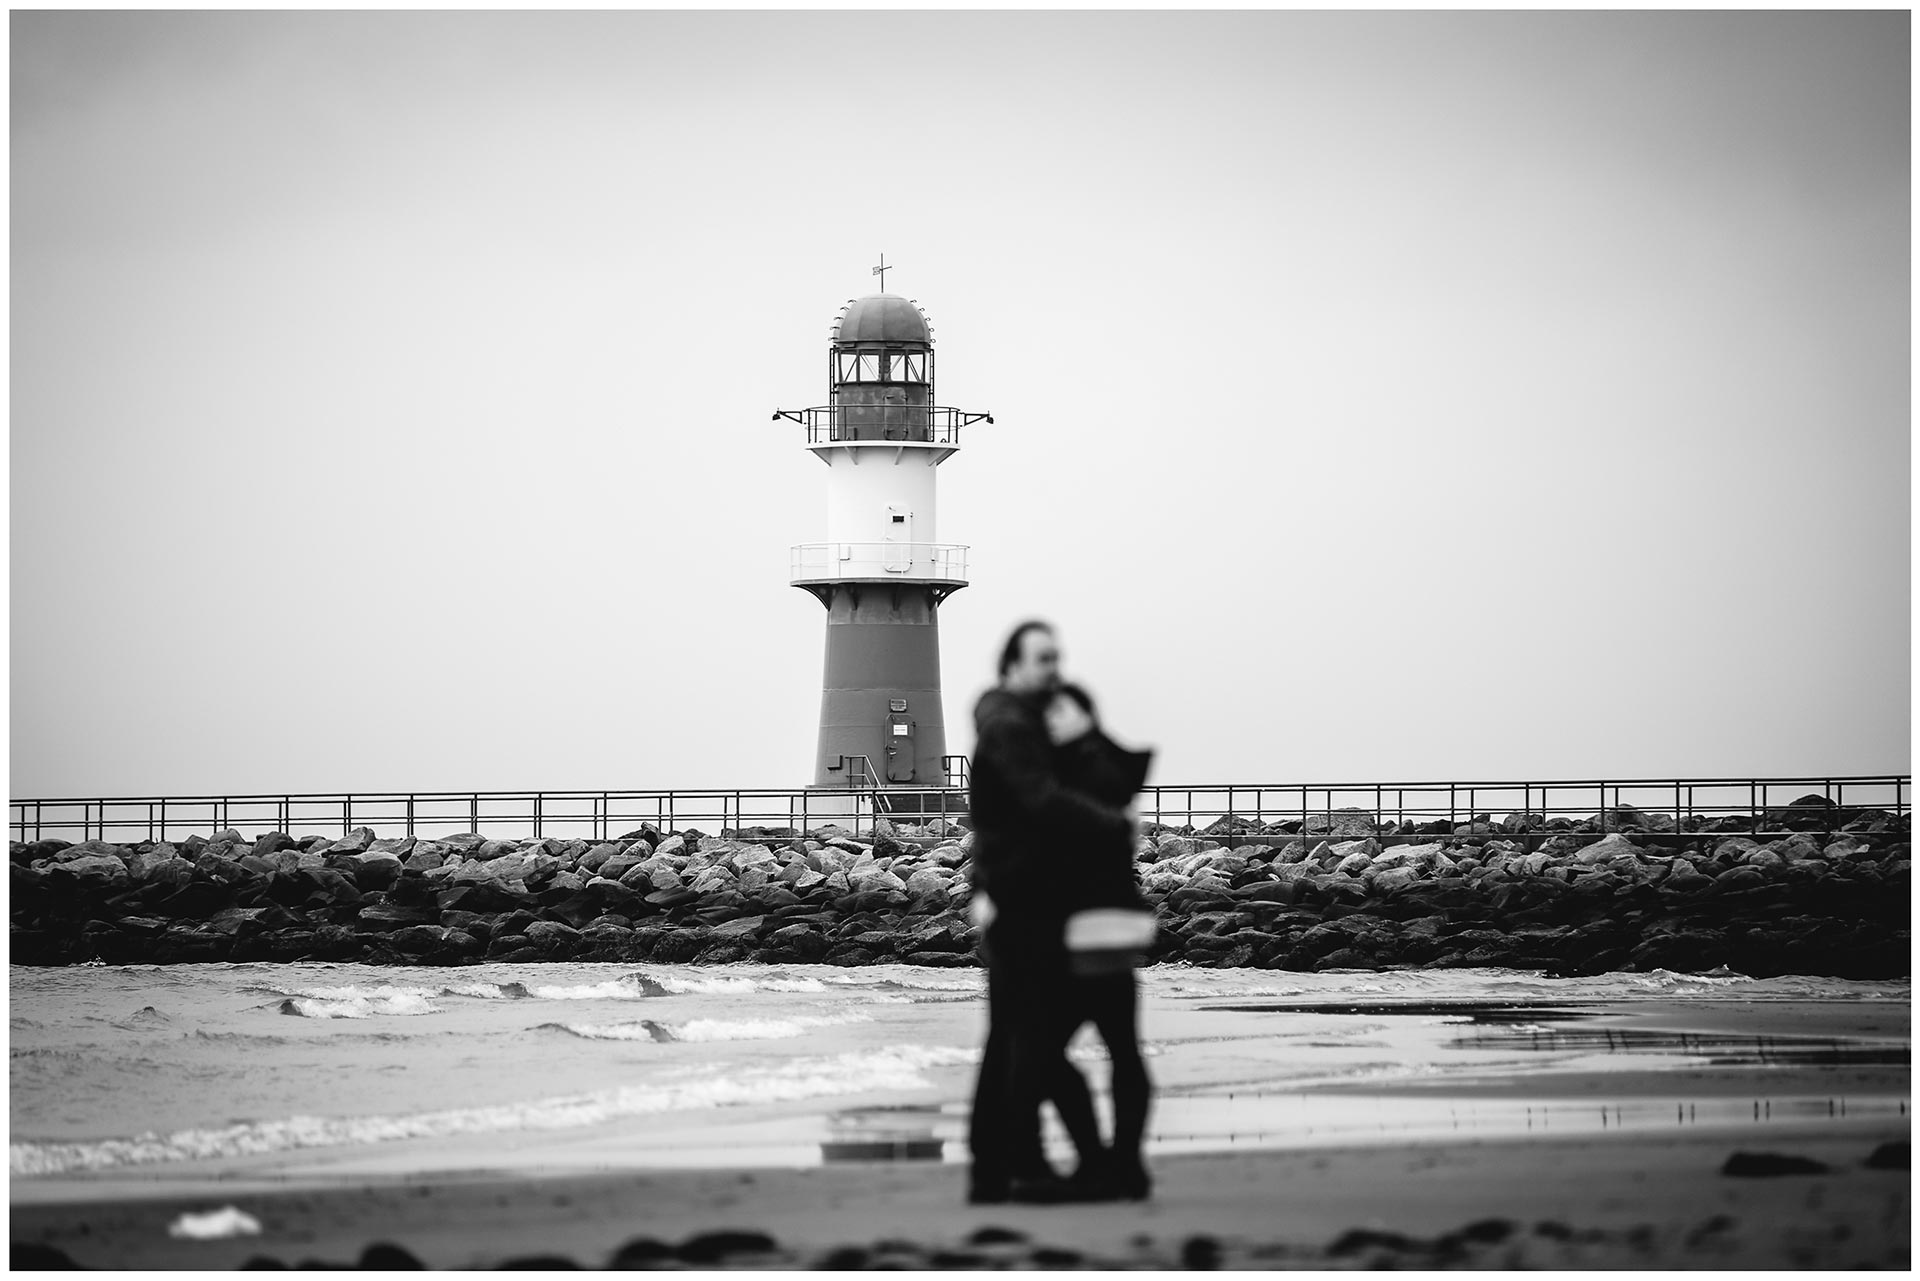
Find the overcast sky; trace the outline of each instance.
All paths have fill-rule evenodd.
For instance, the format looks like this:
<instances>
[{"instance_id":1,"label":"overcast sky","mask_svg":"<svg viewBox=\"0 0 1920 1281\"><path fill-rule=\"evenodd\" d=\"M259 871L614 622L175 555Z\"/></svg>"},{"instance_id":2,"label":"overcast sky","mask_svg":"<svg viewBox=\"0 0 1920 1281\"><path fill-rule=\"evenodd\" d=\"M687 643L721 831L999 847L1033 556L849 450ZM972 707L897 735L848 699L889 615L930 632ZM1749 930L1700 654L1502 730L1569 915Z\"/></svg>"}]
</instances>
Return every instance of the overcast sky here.
<instances>
[{"instance_id":1,"label":"overcast sky","mask_svg":"<svg viewBox=\"0 0 1920 1281\"><path fill-rule=\"evenodd\" d=\"M939 470L939 541L968 545L973 584L940 609L950 752L971 749L970 710L1011 623L1048 616L1119 738L1158 747L1160 783L1571 779L1905 772L1910 769L1909 52L1908 13L12 13L11 795L798 786L812 780L825 612L788 581L788 547L825 537L825 469L773 410L824 403L828 328L885 252L889 288L920 301L936 326L940 403L994 413Z\"/></svg>"}]
</instances>

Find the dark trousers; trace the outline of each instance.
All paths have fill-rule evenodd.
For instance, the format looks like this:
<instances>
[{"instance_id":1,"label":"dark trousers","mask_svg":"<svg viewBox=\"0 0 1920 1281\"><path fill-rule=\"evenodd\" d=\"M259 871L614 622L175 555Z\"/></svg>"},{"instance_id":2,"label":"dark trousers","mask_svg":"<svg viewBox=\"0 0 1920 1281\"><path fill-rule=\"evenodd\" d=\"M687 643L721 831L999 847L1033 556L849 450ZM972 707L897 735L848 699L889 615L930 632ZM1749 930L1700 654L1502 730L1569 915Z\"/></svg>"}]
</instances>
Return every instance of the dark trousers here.
<instances>
[{"instance_id":1,"label":"dark trousers","mask_svg":"<svg viewBox=\"0 0 1920 1281\"><path fill-rule=\"evenodd\" d=\"M1114 1125L1111 1147L1114 1160L1123 1167L1139 1167L1151 1096L1151 1082L1139 1047L1137 1015L1137 981L1132 969L1112 974L1072 980L1071 995L1077 1019L1067 1033L1068 1039L1082 1022L1091 1021L1105 1044L1110 1061Z\"/></svg>"},{"instance_id":2,"label":"dark trousers","mask_svg":"<svg viewBox=\"0 0 1920 1281\"><path fill-rule=\"evenodd\" d=\"M1132 970L1105 975L1069 978L1062 991L1062 998L1050 1012L1043 1037L1034 1050L1033 1063L1054 1074L1048 1093L1076 1149L1083 1167L1110 1165L1120 1170L1139 1169L1152 1088L1137 1039L1137 986ZM1090 1094L1083 1077L1066 1056L1066 1048L1081 1025L1092 1022L1108 1050L1115 1127L1111 1146L1102 1144Z\"/></svg>"},{"instance_id":3,"label":"dark trousers","mask_svg":"<svg viewBox=\"0 0 1920 1281\"><path fill-rule=\"evenodd\" d=\"M1041 1147L1040 1102L1061 1092L1065 1075L1070 1074L1085 1099L1085 1081L1065 1058L1065 1041L1058 1034L1070 996L1063 960L1052 957L1014 957L989 953L987 970L988 1032L976 1081L969 1126L973 1181L978 1184L1051 1173Z\"/></svg>"}]
</instances>

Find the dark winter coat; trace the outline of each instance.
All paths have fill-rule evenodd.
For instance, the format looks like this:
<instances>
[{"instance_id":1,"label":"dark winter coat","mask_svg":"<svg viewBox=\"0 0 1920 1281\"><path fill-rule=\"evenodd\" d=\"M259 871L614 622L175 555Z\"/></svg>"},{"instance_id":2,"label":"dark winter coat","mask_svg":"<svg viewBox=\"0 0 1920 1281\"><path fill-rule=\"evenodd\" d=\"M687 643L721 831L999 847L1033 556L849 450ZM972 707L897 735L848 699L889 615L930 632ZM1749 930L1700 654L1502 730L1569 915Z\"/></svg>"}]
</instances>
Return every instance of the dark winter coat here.
<instances>
[{"instance_id":1,"label":"dark winter coat","mask_svg":"<svg viewBox=\"0 0 1920 1281\"><path fill-rule=\"evenodd\" d=\"M997 688L984 693L975 708L976 741L970 762L969 820L973 828L971 885L990 894L998 915L988 932L991 953L1004 960L1064 960L1063 930L1066 916L1076 908L1074 889L1097 866L1098 851L1131 841L1132 825L1121 804L1103 803L1063 784L1058 757L1044 724L1044 695L1022 697Z\"/></svg>"},{"instance_id":2,"label":"dark winter coat","mask_svg":"<svg viewBox=\"0 0 1920 1281\"><path fill-rule=\"evenodd\" d=\"M1055 750L1063 783L1105 804L1123 807L1130 805L1146 779L1153 753L1122 748L1097 727ZM1147 908L1136 877L1131 828L1115 841L1085 833L1075 842L1084 848L1074 862L1086 870L1070 889L1069 906L1071 911L1096 907Z\"/></svg>"}]
</instances>

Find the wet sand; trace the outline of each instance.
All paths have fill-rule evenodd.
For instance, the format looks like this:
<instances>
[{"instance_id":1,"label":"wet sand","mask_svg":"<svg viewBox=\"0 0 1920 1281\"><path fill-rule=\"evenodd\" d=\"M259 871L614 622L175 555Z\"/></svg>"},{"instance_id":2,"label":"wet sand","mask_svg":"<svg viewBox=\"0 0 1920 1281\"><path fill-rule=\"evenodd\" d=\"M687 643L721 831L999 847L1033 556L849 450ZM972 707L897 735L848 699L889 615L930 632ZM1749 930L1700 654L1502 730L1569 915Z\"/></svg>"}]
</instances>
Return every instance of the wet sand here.
<instances>
[{"instance_id":1,"label":"wet sand","mask_svg":"<svg viewBox=\"0 0 1920 1281\"><path fill-rule=\"evenodd\" d=\"M460 1173L443 1157L435 1173L385 1160L329 1167L317 1158L297 1176L244 1162L193 1175L178 1170L14 1182L11 1191L12 1242L55 1248L85 1266L105 1268L233 1268L250 1261L355 1263L370 1244L391 1243L432 1268L480 1268L541 1255L595 1268L622 1262L767 1269L827 1266L1343 1268L1347 1267L1752 1268L1907 1267L1910 1238L1908 1007L1889 1003L1651 1002L1539 1015L1525 1035L1585 1038L1602 1051L1575 1071L1548 1074L1502 1069L1392 1086L1332 1088L1304 1096L1327 1112L1366 1103L1428 1111L1444 1099L1583 1121L1520 1131L1508 1120L1456 1135L1430 1124L1373 1136L1303 1137L1296 1128L1274 1147L1154 1156L1151 1202L1061 1207L967 1206L964 1164L883 1160L802 1168L563 1171L521 1152L512 1173ZM180 1215L232 1205L259 1221L261 1233L205 1242L172 1238L167 1229ZM1671 1043L1684 1060L1665 1070L1608 1070L1604 1047L1631 1039L1638 1048ZM1234 1101L1251 1133L1283 1105L1254 1096ZM1789 1159L1754 1177L1726 1172L1736 1154Z\"/></svg>"},{"instance_id":2,"label":"wet sand","mask_svg":"<svg viewBox=\"0 0 1920 1281\"><path fill-rule=\"evenodd\" d=\"M255 1258L352 1263L376 1241L398 1245L432 1268L483 1268L528 1255L557 1255L598 1268L639 1237L675 1249L710 1231L749 1230L767 1235L777 1249L729 1256L735 1267L815 1267L843 1248L885 1253L906 1264L1023 1262L1048 1247L1106 1267L1179 1267L1213 1257L1224 1267L1455 1266L1459 1267L1780 1268L1907 1267L1911 1184L1907 1169L1869 1169L1866 1158L1893 1135L1882 1124L1862 1121L1769 1137L1763 1146L1708 1132L1199 1155L1158 1161L1156 1194L1149 1203L1063 1207L966 1206L961 1166L878 1163L802 1170L700 1171L559 1177L367 1180L340 1187L153 1200L127 1198L12 1207L11 1238L54 1246L85 1266L110 1268L233 1268ZM234 1204L260 1221L261 1235L200 1242L169 1238L167 1228L180 1213ZM1830 1172L1745 1178L1720 1173L1730 1155L1763 1147L1766 1152L1821 1162Z\"/></svg>"}]
</instances>

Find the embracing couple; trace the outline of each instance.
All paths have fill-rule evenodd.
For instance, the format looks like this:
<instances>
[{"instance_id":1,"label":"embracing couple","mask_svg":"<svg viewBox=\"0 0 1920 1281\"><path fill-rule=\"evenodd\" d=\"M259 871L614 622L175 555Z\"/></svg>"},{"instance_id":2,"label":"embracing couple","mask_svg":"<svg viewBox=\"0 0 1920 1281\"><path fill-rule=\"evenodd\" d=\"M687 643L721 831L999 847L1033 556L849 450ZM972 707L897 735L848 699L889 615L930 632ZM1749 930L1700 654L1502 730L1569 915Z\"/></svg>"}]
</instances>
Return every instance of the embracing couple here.
<instances>
[{"instance_id":1,"label":"embracing couple","mask_svg":"<svg viewBox=\"0 0 1920 1281\"><path fill-rule=\"evenodd\" d=\"M1141 1155L1151 1088L1138 1044L1135 968L1153 942L1153 917L1137 887L1133 864L1138 822L1132 799L1144 782L1150 753L1123 750L1099 729L1089 695L1060 681L1060 648L1050 625L1030 621L1014 629L1000 657L999 683L978 701L970 780L972 908L988 978L988 1030L972 1106L969 1135L972 1158L969 1200L976 1203L1146 1200L1151 1190ZM1067 1057L1068 1042L1082 1025L1091 1022L1104 1040L1112 1067L1113 1135L1103 1144L1085 1078ZM1042 1148L1040 1110L1051 1101L1079 1156L1076 1171L1064 1178L1048 1164Z\"/></svg>"}]
</instances>

